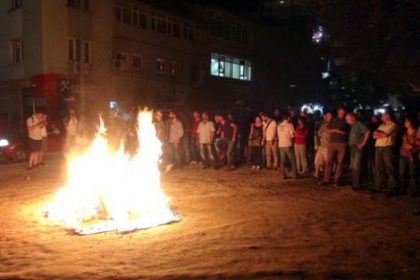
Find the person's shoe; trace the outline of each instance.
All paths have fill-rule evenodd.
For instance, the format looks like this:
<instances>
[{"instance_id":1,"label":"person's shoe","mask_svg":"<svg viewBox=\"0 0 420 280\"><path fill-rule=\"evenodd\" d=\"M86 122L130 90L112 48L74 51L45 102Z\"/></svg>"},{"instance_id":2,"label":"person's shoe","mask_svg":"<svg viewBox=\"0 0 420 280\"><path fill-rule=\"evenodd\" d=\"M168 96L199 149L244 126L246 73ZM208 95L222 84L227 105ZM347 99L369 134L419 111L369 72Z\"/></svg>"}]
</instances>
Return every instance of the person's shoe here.
<instances>
[{"instance_id":1,"label":"person's shoe","mask_svg":"<svg viewBox=\"0 0 420 280\"><path fill-rule=\"evenodd\" d=\"M167 173L173 170L174 166L174 164L168 164L166 167L165 172Z\"/></svg>"},{"instance_id":2,"label":"person's shoe","mask_svg":"<svg viewBox=\"0 0 420 280\"><path fill-rule=\"evenodd\" d=\"M33 170L33 167L32 166L28 166L25 168L29 171Z\"/></svg>"},{"instance_id":3,"label":"person's shoe","mask_svg":"<svg viewBox=\"0 0 420 280\"><path fill-rule=\"evenodd\" d=\"M329 184L330 183L326 181L322 181L317 184L320 186L328 186Z\"/></svg>"},{"instance_id":4,"label":"person's shoe","mask_svg":"<svg viewBox=\"0 0 420 280\"><path fill-rule=\"evenodd\" d=\"M269 171L271 170L271 167L267 167L266 170Z\"/></svg>"},{"instance_id":5,"label":"person's shoe","mask_svg":"<svg viewBox=\"0 0 420 280\"><path fill-rule=\"evenodd\" d=\"M260 166L258 165L256 165L256 170L260 170Z\"/></svg>"},{"instance_id":6,"label":"person's shoe","mask_svg":"<svg viewBox=\"0 0 420 280\"><path fill-rule=\"evenodd\" d=\"M253 165L252 168L254 171L256 169L256 165Z\"/></svg>"},{"instance_id":7,"label":"person's shoe","mask_svg":"<svg viewBox=\"0 0 420 280\"><path fill-rule=\"evenodd\" d=\"M38 164L38 166L42 166L43 167L47 166L47 164L43 162L42 162Z\"/></svg>"}]
</instances>

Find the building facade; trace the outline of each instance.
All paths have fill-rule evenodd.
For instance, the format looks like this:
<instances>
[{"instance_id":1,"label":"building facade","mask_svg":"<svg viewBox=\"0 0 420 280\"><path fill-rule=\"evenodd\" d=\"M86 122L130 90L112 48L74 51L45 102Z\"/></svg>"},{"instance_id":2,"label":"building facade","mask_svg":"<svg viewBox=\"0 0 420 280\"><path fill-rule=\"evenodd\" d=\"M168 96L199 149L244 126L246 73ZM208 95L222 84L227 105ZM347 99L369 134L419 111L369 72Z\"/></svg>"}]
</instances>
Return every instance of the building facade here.
<instances>
[{"instance_id":1,"label":"building facade","mask_svg":"<svg viewBox=\"0 0 420 280\"><path fill-rule=\"evenodd\" d=\"M138 105L165 106L195 102L201 108L212 93L216 97L229 95L234 99L248 99L252 97L254 84L253 56L254 52L254 28L253 23L219 8L208 6L199 6L181 1L175 5L170 1L110 0L5 0L0 2L0 54L0 103L9 105L0 105L0 112L9 119L24 115L35 107L45 107L50 114L56 115L71 106L88 111L105 109L111 101L115 101L125 108Z\"/></svg>"}]
</instances>

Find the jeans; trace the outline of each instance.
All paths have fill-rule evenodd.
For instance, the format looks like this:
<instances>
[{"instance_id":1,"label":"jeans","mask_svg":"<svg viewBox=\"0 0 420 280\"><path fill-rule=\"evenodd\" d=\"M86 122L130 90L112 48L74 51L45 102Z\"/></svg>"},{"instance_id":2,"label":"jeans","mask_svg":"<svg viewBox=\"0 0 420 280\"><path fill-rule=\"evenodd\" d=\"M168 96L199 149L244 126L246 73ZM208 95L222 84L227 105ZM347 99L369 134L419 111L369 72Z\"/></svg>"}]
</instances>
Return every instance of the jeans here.
<instances>
[{"instance_id":1,"label":"jeans","mask_svg":"<svg viewBox=\"0 0 420 280\"><path fill-rule=\"evenodd\" d=\"M346 143L330 143L328 147L327 158L326 166L325 167L324 182L330 182L332 175L332 167L334 159L337 158L337 168L335 173L334 180L335 184L339 183L342 175L343 169L343 162L345 157L346 151Z\"/></svg>"},{"instance_id":2,"label":"jeans","mask_svg":"<svg viewBox=\"0 0 420 280\"><path fill-rule=\"evenodd\" d=\"M227 165L230 167L234 165L234 157L235 147L236 141L228 141L227 151L226 153L227 161Z\"/></svg>"},{"instance_id":3,"label":"jeans","mask_svg":"<svg viewBox=\"0 0 420 280\"><path fill-rule=\"evenodd\" d=\"M262 162L262 148L259 146L252 146L250 147L251 151L251 160L252 164L257 166L261 166Z\"/></svg>"},{"instance_id":4,"label":"jeans","mask_svg":"<svg viewBox=\"0 0 420 280\"><path fill-rule=\"evenodd\" d=\"M169 143L168 146L168 164L176 164L174 165L180 168L181 166L181 153L182 149L181 144Z\"/></svg>"},{"instance_id":5,"label":"jeans","mask_svg":"<svg viewBox=\"0 0 420 280\"><path fill-rule=\"evenodd\" d=\"M361 160L363 152L363 151L359 149L357 145L353 145L351 146L350 147L350 167L352 174L352 187L356 188L360 188L361 186Z\"/></svg>"},{"instance_id":6,"label":"jeans","mask_svg":"<svg viewBox=\"0 0 420 280\"><path fill-rule=\"evenodd\" d=\"M408 157L400 155L399 166L399 185L401 193L403 193L407 190L410 195L416 195L420 194L420 188L418 178L418 155L412 155L412 160ZM408 178L408 190L406 187ZM410 172L407 174L407 170Z\"/></svg>"},{"instance_id":7,"label":"jeans","mask_svg":"<svg viewBox=\"0 0 420 280\"><path fill-rule=\"evenodd\" d=\"M392 191L396 189L397 182L395 173L394 162L394 154L393 147L376 147L375 152L375 164L376 168L375 183L375 188L378 190L386 189L388 191Z\"/></svg>"},{"instance_id":8,"label":"jeans","mask_svg":"<svg viewBox=\"0 0 420 280\"><path fill-rule=\"evenodd\" d=\"M199 162L200 160L200 146L197 142L197 139L196 139L192 137L190 139L190 160L193 161Z\"/></svg>"},{"instance_id":9,"label":"jeans","mask_svg":"<svg viewBox=\"0 0 420 280\"><path fill-rule=\"evenodd\" d=\"M200 153L202 162L204 165L205 166L209 166L207 165L213 164L214 160L213 152L212 148L212 144L207 143L205 144L200 144Z\"/></svg>"},{"instance_id":10,"label":"jeans","mask_svg":"<svg viewBox=\"0 0 420 280\"><path fill-rule=\"evenodd\" d=\"M295 144L294 147L295 155L296 159L296 163L298 172L300 172L304 173L308 172L308 165L306 149L306 145L299 144Z\"/></svg>"},{"instance_id":11,"label":"jeans","mask_svg":"<svg viewBox=\"0 0 420 280\"><path fill-rule=\"evenodd\" d=\"M292 174L293 178L297 178L297 171L295 155L293 151L292 147L280 147L280 159L281 171L281 175L284 179L286 176L286 172L285 167L286 157L288 158L291 164L292 170Z\"/></svg>"},{"instance_id":12,"label":"jeans","mask_svg":"<svg viewBox=\"0 0 420 280\"><path fill-rule=\"evenodd\" d=\"M265 146L266 158L266 162L267 168L271 168L272 167L277 168L278 166L278 151L276 143L276 141L272 140L274 141L266 141ZM273 155L273 167L271 164L271 158Z\"/></svg>"}]
</instances>

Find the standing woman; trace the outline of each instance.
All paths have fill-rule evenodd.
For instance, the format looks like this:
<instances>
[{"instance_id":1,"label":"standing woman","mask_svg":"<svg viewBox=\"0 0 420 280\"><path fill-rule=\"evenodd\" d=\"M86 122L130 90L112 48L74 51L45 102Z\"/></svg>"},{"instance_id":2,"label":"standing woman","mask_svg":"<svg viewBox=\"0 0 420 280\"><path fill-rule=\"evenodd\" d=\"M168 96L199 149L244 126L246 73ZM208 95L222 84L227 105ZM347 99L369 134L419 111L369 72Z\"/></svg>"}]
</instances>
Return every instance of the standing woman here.
<instances>
[{"instance_id":1,"label":"standing woman","mask_svg":"<svg viewBox=\"0 0 420 280\"><path fill-rule=\"evenodd\" d=\"M294 148L295 152L297 167L297 169L300 174L304 174L308 172L308 168L307 151L306 146L308 133L308 129L306 125L305 120L303 117L299 117L297 120L295 142Z\"/></svg>"},{"instance_id":2,"label":"standing woman","mask_svg":"<svg viewBox=\"0 0 420 280\"><path fill-rule=\"evenodd\" d=\"M402 143L400 151L399 168L399 184L400 192L403 193L407 190L410 195L414 196L418 196L420 193L418 178L419 151L418 146L416 146L417 126L414 118L407 117L404 122L405 132L402 138ZM408 180L408 188L405 187Z\"/></svg>"},{"instance_id":3,"label":"standing woman","mask_svg":"<svg viewBox=\"0 0 420 280\"><path fill-rule=\"evenodd\" d=\"M258 170L261 168L262 160L263 134L263 125L261 117L257 116L254 121L251 125L249 137L249 146L251 150L251 155L252 169L254 169Z\"/></svg>"}]
</instances>

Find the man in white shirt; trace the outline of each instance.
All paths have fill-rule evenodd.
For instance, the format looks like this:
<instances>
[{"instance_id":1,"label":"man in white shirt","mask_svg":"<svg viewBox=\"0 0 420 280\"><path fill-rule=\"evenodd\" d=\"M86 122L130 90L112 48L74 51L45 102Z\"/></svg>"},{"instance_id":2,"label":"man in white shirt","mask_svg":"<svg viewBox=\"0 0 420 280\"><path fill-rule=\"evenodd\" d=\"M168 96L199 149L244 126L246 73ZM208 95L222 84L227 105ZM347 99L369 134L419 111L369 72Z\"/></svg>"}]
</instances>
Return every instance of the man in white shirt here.
<instances>
[{"instance_id":1,"label":"man in white shirt","mask_svg":"<svg viewBox=\"0 0 420 280\"><path fill-rule=\"evenodd\" d=\"M66 135L65 142L65 152L67 153L71 151L76 145L76 140L78 133L78 120L76 115L76 111L74 109L70 109L69 112L68 120L65 124Z\"/></svg>"},{"instance_id":2,"label":"man in white shirt","mask_svg":"<svg viewBox=\"0 0 420 280\"><path fill-rule=\"evenodd\" d=\"M42 118L42 113L36 112L32 116L27 119L26 123L28 132L30 147L30 154L28 164L28 171L38 166L40 162L40 156L42 145L42 137L43 139L42 130L46 124Z\"/></svg>"},{"instance_id":3,"label":"man in white shirt","mask_svg":"<svg viewBox=\"0 0 420 280\"><path fill-rule=\"evenodd\" d=\"M296 161L293 149L292 150L293 140L295 136L295 129L291 123L291 119L290 115L286 115L283 119L283 121L279 124L277 128L278 142L280 153L281 175L282 179L286 179L286 174L285 165L286 157L288 158L291 164L292 168L292 175L293 179L297 179L297 172Z\"/></svg>"},{"instance_id":4,"label":"man in white shirt","mask_svg":"<svg viewBox=\"0 0 420 280\"><path fill-rule=\"evenodd\" d=\"M278 152L276 143L277 135L277 125L276 121L270 118L267 114L263 114L262 116L263 122L263 139L265 148L266 156L266 162L267 170L270 170L272 168L277 169L278 167ZM273 162L272 162L271 158L273 157Z\"/></svg>"},{"instance_id":5,"label":"man in white shirt","mask_svg":"<svg viewBox=\"0 0 420 280\"><path fill-rule=\"evenodd\" d=\"M396 143L398 132L398 127L396 123L392 121L392 117L389 112L385 112L382 116L382 123L373 134L373 138L376 139L375 146L375 167L376 171L375 180L375 188L374 190L379 192L385 190L387 191L388 195L397 195L397 182L395 168L394 169L395 154L394 147Z\"/></svg>"},{"instance_id":6,"label":"man in white shirt","mask_svg":"<svg viewBox=\"0 0 420 280\"><path fill-rule=\"evenodd\" d=\"M212 148L212 144L214 139L215 131L215 126L213 122L209 120L209 116L207 112L202 112L202 119L199 124L197 129L198 139L200 147L200 153L203 164L203 168L209 168L210 164L214 164L214 158Z\"/></svg>"}]
</instances>

